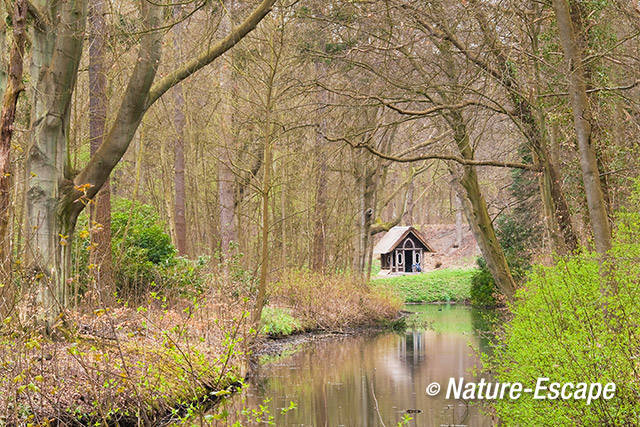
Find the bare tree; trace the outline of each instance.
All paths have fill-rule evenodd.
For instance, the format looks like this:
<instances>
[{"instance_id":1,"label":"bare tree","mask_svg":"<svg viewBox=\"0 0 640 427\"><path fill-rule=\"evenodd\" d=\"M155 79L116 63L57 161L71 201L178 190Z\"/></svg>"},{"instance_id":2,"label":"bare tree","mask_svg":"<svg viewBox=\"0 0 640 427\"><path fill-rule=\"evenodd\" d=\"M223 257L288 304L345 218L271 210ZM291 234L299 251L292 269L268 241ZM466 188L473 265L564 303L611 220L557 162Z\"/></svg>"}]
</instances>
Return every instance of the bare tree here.
<instances>
[{"instance_id":1,"label":"bare tree","mask_svg":"<svg viewBox=\"0 0 640 427\"><path fill-rule=\"evenodd\" d=\"M232 47L256 26L270 10L275 0L264 0L236 27L220 40L207 46L197 55L155 82L155 75L160 62L162 39L162 6L154 3L140 2L139 52L119 109L103 142L86 166L77 174L72 171L68 162L67 141L72 93L77 77L85 30L88 1L73 2L34 2L30 10L35 20L33 39L33 58L34 84L32 110L32 123L33 139L27 162L30 179L27 185L27 227L31 266L40 272L38 299L41 319L50 323L68 303L71 253L71 246L76 220L88 201L93 199L125 152L143 116L150 106L172 87L210 63Z\"/></svg>"}]
</instances>

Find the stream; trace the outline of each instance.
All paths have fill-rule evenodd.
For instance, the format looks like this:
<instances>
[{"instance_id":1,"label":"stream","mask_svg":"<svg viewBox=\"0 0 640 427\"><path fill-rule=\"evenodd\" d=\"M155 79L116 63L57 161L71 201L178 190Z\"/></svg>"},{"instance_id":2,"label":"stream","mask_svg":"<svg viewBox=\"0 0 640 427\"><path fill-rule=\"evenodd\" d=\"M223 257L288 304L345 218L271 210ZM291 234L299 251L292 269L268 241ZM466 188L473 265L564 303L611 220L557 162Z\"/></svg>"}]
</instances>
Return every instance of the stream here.
<instances>
[{"instance_id":1,"label":"stream","mask_svg":"<svg viewBox=\"0 0 640 427\"><path fill-rule=\"evenodd\" d=\"M264 405L276 426L395 426L408 415L413 419L405 425L422 426L460 425L489 426L492 422L476 405L454 400L445 400L446 385L450 377L474 379L470 371L480 363L476 350L488 351L488 344L482 333L488 331L490 313L459 305L407 305L404 309L413 313L407 317L408 328L403 332L386 332L308 342L293 349L289 355L265 358L256 378L242 394L242 405L247 408L258 408L260 404ZM434 381L440 382L442 389L436 397L426 395L426 386ZM298 407L283 414L281 409L289 407L291 401Z\"/></svg>"}]
</instances>

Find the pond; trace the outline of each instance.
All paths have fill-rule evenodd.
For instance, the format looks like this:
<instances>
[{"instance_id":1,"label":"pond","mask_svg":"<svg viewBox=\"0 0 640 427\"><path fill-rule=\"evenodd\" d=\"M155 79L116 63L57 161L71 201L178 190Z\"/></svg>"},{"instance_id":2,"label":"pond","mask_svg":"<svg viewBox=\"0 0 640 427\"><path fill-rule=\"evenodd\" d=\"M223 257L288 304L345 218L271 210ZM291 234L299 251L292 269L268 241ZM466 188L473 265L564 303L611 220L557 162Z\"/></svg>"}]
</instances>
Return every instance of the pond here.
<instances>
[{"instance_id":1,"label":"pond","mask_svg":"<svg viewBox=\"0 0 640 427\"><path fill-rule=\"evenodd\" d=\"M475 379L471 373L479 364L477 350L488 351L487 343L483 335L489 328L488 313L457 305L407 305L405 309L413 313L407 319L408 328L403 332L388 332L309 342L297 349L292 355L265 362L261 367L256 378L242 396L242 404L248 408L257 408L262 403L277 426L395 426L407 416L413 418L406 425L425 426L458 425L489 426L492 421L475 405L443 398L449 377ZM442 385L442 391L434 398L426 394L426 386L435 381ZM288 408L292 401L298 407L283 414L282 408Z\"/></svg>"}]
</instances>

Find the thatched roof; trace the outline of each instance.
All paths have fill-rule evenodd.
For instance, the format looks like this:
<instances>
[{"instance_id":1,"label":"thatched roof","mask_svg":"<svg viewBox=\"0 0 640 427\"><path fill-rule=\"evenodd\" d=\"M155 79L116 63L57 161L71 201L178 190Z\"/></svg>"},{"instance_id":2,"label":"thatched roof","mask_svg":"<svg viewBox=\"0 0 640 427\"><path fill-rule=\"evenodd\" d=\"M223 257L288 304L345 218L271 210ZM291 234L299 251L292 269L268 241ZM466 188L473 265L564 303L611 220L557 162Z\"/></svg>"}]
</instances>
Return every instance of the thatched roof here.
<instances>
[{"instance_id":1,"label":"thatched roof","mask_svg":"<svg viewBox=\"0 0 640 427\"><path fill-rule=\"evenodd\" d=\"M432 248L430 247L421 233L413 227L409 226L395 226L389 230L377 244L374 248L373 253L377 255L391 252L411 233L418 241L418 243L424 245L425 249L430 252L434 252Z\"/></svg>"}]
</instances>

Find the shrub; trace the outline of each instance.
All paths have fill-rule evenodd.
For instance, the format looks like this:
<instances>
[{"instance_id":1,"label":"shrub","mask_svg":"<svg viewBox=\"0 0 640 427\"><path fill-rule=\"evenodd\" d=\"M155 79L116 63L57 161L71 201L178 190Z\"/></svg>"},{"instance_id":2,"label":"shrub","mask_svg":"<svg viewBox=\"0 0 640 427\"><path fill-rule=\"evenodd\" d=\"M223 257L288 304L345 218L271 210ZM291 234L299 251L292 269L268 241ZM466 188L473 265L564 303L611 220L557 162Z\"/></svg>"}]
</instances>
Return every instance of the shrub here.
<instances>
[{"instance_id":1,"label":"shrub","mask_svg":"<svg viewBox=\"0 0 640 427\"><path fill-rule=\"evenodd\" d=\"M473 306L482 307L494 307L497 305L496 296L498 290L492 277L486 266L486 263L483 258L478 258L477 262L480 269L475 273L471 279L470 301Z\"/></svg>"},{"instance_id":2,"label":"shrub","mask_svg":"<svg viewBox=\"0 0 640 427\"><path fill-rule=\"evenodd\" d=\"M300 321L302 330L319 329L337 329L345 327L381 322L395 317L401 307L401 302L390 290L379 287L363 285L357 278L340 274L326 275L305 271L290 271L284 273L278 281L270 285L268 297L272 306L289 308L291 315Z\"/></svg>"},{"instance_id":3,"label":"shrub","mask_svg":"<svg viewBox=\"0 0 640 427\"><path fill-rule=\"evenodd\" d=\"M295 332L302 330L302 326L300 321L293 317L288 309L275 307L265 307L262 313L263 333L274 336L285 335L289 335Z\"/></svg>"},{"instance_id":4,"label":"shrub","mask_svg":"<svg viewBox=\"0 0 640 427\"><path fill-rule=\"evenodd\" d=\"M147 260L155 264L159 264L170 260L176 255L176 248L172 245L170 236L165 231L165 226L152 206L126 199L120 198L115 200L112 206L112 240L116 249L126 249L132 248L141 249L140 253Z\"/></svg>"},{"instance_id":5,"label":"shrub","mask_svg":"<svg viewBox=\"0 0 640 427\"><path fill-rule=\"evenodd\" d=\"M113 200L112 209L112 250L116 288L120 295L133 296L142 296L151 290L160 291L199 292L203 287L202 267L207 263L207 257L193 261L176 256L176 248L172 245L170 236L165 232L165 226L152 206L121 198ZM91 279L89 260L89 250L90 240L87 214L83 214L79 219L77 228L78 236L75 241L74 260L79 283L88 283Z\"/></svg>"},{"instance_id":6,"label":"shrub","mask_svg":"<svg viewBox=\"0 0 640 427\"><path fill-rule=\"evenodd\" d=\"M640 317L640 266L637 262L640 256L640 188L632 199L635 209L619 213L613 247L605 263L595 253L586 252L559 260L552 267L536 267L525 286L518 294L518 301L513 308L513 319L506 327L505 334L488 364L500 382L519 382L533 386L538 377L547 377L554 382L616 383L616 396L610 400L599 400L588 404L583 400L533 400L531 394L516 400L497 400L494 405L497 415L510 425L636 425L640 416L640 377L637 373L640 354L640 339L637 334Z\"/></svg>"}]
</instances>

